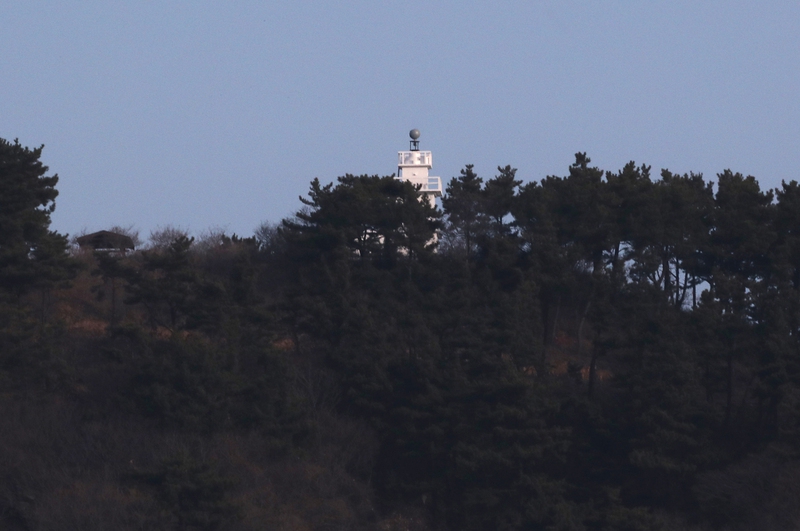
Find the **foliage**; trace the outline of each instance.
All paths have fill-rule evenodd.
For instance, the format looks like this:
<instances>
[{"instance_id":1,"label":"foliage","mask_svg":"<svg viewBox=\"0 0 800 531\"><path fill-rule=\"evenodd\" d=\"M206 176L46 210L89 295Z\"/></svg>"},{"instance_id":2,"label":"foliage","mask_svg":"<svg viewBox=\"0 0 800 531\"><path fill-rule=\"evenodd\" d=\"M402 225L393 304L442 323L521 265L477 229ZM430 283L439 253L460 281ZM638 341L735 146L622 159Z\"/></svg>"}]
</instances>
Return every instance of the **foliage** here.
<instances>
[{"instance_id":1,"label":"foliage","mask_svg":"<svg viewBox=\"0 0 800 531\"><path fill-rule=\"evenodd\" d=\"M216 470L207 464L199 463L184 453L179 453L161 462L155 472L148 474L137 474L132 476L157 490L157 498L169 513L170 527L180 531L213 531L219 529L237 515L236 507L228 500L226 495L234 483L231 479L224 477Z\"/></svg>"},{"instance_id":2,"label":"foliage","mask_svg":"<svg viewBox=\"0 0 800 531\"><path fill-rule=\"evenodd\" d=\"M38 164L38 152L4 144L33 168L24 185L42 194L24 210L39 228L11 244L0 241L0 277L8 281L0 303L0 430L1 523L25 529L72 528L285 529L531 529L595 530L796 528L800 429L800 186L793 181L774 191L762 190L754 178L725 170L714 185L696 174L651 176L651 167L630 162L614 173L596 168L585 153L577 153L566 174L523 184L509 165L485 180L469 164L449 182L440 209L430 207L413 186L391 177L345 175L327 186L314 179L296 215L244 238L215 229L196 241L183 231L167 228L152 235L150 248L123 255L84 255L87 266L67 290L58 240L47 228L55 183ZM36 313L46 289L56 293L52 311Z\"/></svg>"}]
</instances>

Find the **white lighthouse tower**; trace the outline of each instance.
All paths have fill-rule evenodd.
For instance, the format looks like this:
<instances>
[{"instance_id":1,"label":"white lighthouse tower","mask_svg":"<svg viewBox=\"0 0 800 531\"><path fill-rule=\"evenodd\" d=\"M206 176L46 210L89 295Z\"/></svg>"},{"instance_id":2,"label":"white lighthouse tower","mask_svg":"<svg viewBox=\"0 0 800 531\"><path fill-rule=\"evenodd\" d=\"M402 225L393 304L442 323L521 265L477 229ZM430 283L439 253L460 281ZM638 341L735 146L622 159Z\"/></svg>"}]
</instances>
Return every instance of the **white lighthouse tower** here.
<instances>
[{"instance_id":1,"label":"white lighthouse tower","mask_svg":"<svg viewBox=\"0 0 800 531\"><path fill-rule=\"evenodd\" d=\"M398 169L397 178L401 180L408 181L420 187L419 191L428 201L431 206L435 206L435 197L442 197L442 183L440 177L430 176L429 171L432 167L432 155L430 151L419 151L419 143L420 131L416 129L412 129L409 134L411 139L410 144L410 151L398 151Z\"/></svg>"}]
</instances>

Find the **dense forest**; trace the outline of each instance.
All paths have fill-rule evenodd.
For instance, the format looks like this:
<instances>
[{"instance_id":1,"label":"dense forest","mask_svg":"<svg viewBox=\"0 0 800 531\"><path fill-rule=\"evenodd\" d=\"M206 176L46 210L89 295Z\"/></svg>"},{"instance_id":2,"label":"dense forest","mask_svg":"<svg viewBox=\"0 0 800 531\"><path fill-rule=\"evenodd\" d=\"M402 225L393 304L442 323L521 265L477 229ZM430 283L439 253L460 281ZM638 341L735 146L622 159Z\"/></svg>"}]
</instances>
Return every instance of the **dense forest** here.
<instances>
[{"instance_id":1,"label":"dense forest","mask_svg":"<svg viewBox=\"0 0 800 531\"><path fill-rule=\"evenodd\" d=\"M420 200L414 186L391 177L345 175L327 186L315 179L293 216L243 237L214 230L195 238L176 228L158 230L134 251L92 251L49 229L59 181L40 161L41 151L0 139L0 528L10 530L547 530L791 530L800 527L800 186L795 181L764 191L754 178L725 170L713 183L696 174L651 176L649 166L630 163L616 173L593 167L585 153L578 153L566 176L522 184L509 165L484 180L468 165L448 183L439 208ZM136 231L116 228L136 240Z\"/></svg>"}]
</instances>

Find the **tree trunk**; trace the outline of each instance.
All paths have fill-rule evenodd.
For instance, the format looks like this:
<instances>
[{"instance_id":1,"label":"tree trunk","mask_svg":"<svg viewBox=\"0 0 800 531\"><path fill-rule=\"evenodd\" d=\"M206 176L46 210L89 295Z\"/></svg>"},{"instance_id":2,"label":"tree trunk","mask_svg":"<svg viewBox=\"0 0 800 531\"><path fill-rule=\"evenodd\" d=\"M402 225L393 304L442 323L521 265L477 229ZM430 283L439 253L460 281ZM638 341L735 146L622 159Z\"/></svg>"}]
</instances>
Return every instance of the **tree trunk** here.
<instances>
[{"instance_id":1,"label":"tree trunk","mask_svg":"<svg viewBox=\"0 0 800 531\"><path fill-rule=\"evenodd\" d=\"M595 338L595 344L592 350L592 356L590 361L588 383L588 389L587 393L589 398L592 398L594 392L596 377L597 370L596 369L596 363L601 354L600 349L597 344L597 338Z\"/></svg>"},{"instance_id":2,"label":"tree trunk","mask_svg":"<svg viewBox=\"0 0 800 531\"><path fill-rule=\"evenodd\" d=\"M733 393L733 367L736 344L735 339L727 355L726 378L726 403L724 421L724 425L728 428L732 409Z\"/></svg>"},{"instance_id":3,"label":"tree trunk","mask_svg":"<svg viewBox=\"0 0 800 531\"><path fill-rule=\"evenodd\" d=\"M541 297L540 307L541 309L542 335L543 342L542 345L546 348L549 343L548 325L549 317L549 309L550 305L547 301L547 297Z\"/></svg>"},{"instance_id":4,"label":"tree trunk","mask_svg":"<svg viewBox=\"0 0 800 531\"><path fill-rule=\"evenodd\" d=\"M619 273L619 255L621 242L617 242L615 246L613 259L612 270L612 283L615 290L617 286Z\"/></svg>"},{"instance_id":5,"label":"tree trunk","mask_svg":"<svg viewBox=\"0 0 800 531\"><path fill-rule=\"evenodd\" d=\"M578 329L577 339L578 345L578 356L580 357L582 354L583 329L590 307L592 300L592 294L590 294L590 298L588 299L582 316L580 322Z\"/></svg>"},{"instance_id":6,"label":"tree trunk","mask_svg":"<svg viewBox=\"0 0 800 531\"><path fill-rule=\"evenodd\" d=\"M555 313L553 326L552 339L554 343L557 336L557 329L560 311L560 309L561 297L559 296L557 300L556 312Z\"/></svg>"},{"instance_id":7,"label":"tree trunk","mask_svg":"<svg viewBox=\"0 0 800 531\"><path fill-rule=\"evenodd\" d=\"M114 277L109 280L111 280L111 309L110 322L112 326L116 325L116 281Z\"/></svg>"}]
</instances>

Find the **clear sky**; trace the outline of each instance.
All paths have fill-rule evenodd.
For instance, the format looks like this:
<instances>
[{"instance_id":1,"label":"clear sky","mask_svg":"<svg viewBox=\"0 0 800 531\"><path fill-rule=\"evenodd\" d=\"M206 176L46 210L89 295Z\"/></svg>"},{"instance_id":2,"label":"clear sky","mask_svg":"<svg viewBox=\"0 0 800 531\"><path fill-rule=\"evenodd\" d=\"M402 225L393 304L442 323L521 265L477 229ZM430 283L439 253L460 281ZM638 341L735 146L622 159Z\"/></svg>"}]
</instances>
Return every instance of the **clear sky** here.
<instances>
[{"instance_id":1,"label":"clear sky","mask_svg":"<svg viewBox=\"0 0 800 531\"><path fill-rule=\"evenodd\" d=\"M63 233L100 230L115 225L134 225L145 235L158 226L175 225L197 233L213 227L248 236L261 221L277 221L296 211L314 176L327 183L346 173L387 175L396 172L396 151L408 149L408 130L421 129L421 148L433 151L433 174L448 180L470 162L483 177L493 177L498 165L512 165L524 181L565 174L575 152L584 150L601 169L617 170L630 160L679 173L694 171L711 178L726 168L755 176L765 189L779 186L782 180L800 179L795 159L800 141L800 3L789 1L570 1L271 1L46 1L5 2L0 11L0 137L34 147L45 143L43 161L61 178L53 228Z\"/></svg>"}]
</instances>

